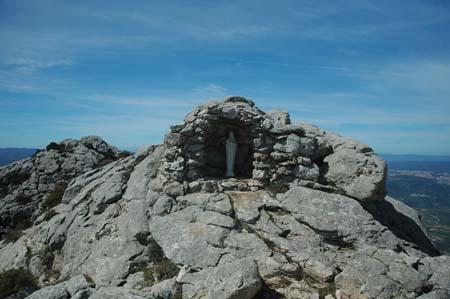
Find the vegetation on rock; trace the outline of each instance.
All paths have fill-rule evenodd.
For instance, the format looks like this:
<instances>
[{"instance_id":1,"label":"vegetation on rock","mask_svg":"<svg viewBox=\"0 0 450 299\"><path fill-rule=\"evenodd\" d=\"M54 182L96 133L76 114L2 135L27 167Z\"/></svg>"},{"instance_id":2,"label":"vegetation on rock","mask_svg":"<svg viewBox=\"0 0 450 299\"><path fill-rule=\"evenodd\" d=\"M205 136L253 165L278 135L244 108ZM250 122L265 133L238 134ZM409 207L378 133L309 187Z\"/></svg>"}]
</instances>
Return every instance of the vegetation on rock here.
<instances>
[{"instance_id":1,"label":"vegetation on rock","mask_svg":"<svg viewBox=\"0 0 450 299\"><path fill-rule=\"evenodd\" d=\"M19 269L13 269L0 273L0 298L4 298L8 296L16 293L24 288L28 288L37 289L37 283L35 279L29 271L20 267Z\"/></svg>"},{"instance_id":2,"label":"vegetation on rock","mask_svg":"<svg viewBox=\"0 0 450 299\"><path fill-rule=\"evenodd\" d=\"M59 181L55 186L47 195L47 196L44 201L43 205L44 209L48 210L56 206L61 203L62 198L67 187L67 183L64 181Z\"/></svg>"},{"instance_id":3,"label":"vegetation on rock","mask_svg":"<svg viewBox=\"0 0 450 299\"><path fill-rule=\"evenodd\" d=\"M147 251L149 259L149 263L142 263L135 266L132 272L134 273L141 272L143 273L144 279L142 286L147 287L151 286L159 282L176 276L179 270L175 264L171 261L165 257L164 253L160 246L152 239L150 239L147 246Z\"/></svg>"}]
</instances>

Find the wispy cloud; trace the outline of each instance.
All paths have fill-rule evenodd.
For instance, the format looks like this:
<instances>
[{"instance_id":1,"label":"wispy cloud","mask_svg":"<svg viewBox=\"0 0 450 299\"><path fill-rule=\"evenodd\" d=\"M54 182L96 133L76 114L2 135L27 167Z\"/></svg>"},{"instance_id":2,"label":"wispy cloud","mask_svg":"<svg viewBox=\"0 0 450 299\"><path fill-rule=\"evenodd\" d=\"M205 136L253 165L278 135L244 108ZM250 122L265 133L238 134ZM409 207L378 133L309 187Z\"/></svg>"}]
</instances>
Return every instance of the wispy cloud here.
<instances>
[{"instance_id":1,"label":"wispy cloud","mask_svg":"<svg viewBox=\"0 0 450 299\"><path fill-rule=\"evenodd\" d=\"M116 0L109 1L107 9L93 0L80 5L74 2L42 0L38 2L17 0L2 2L0 13L0 39L2 43L0 54L0 128L2 141L14 144L21 129L30 141L37 135L46 140L49 133L64 137L64 131L73 135L95 133L111 136L110 141L136 144L150 136L160 141L169 123L178 121L196 105L209 99L237 93L252 98L262 109L279 108L289 110L295 120L310 122L359 137L367 133L369 144L383 140L386 147L396 136L410 140L425 133L448 125L450 112L450 56L447 51L450 22L450 4L444 1L381 1L340 0L329 2L299 0L198 2L194 3L137 1L131 6ZM432 141L435 147L444 142L450 153L450 142ZM380 127L380 133L374 132L374 127Z\"/></svg>"},{"instance_id":2,"label":"wispy cloud","mask_svg":"<svg viewBox=\"0 0 450 299\"><path fill-rule=\"evenodd\" d=\"M228 94L228 89L220 85L216 84L207 84L207 85L195 88L193 90L194 93L205 95L206 94L218 96L225 95L227 92Z\"/></svg>"},{"instance_id":3,"label":"wispy cloud","mask_svg":"<svg viewBox=\"0 0 450 299\"><path fill-rule=\"evenodd\" d=\"M95 95L82 96L81 99L86 100L93 102L102 103L112 105L141 107L158 108L164 107L165 108L179 108L183 109L190 105L191 99L187 98L182 99L175 97L162 97L148 96L134 97L114 95L100 94L93 94Z\"/></svg>"},{"instance_id":4,"label":"wispy cloud","mask_svg":"<svg viewBox=\"0 0 450 299\"><path fill-rule=\"evenodd\" d=\"M39 70L43 70L51 68L62 68L71 66L74 64L72 60L68 59L63 59L51 60L41 59L41 60L24 57L16 57L14 58L8 58L4 63L8 66L13 66L16 71L28 73L33 72Z\"/></svg>"}]
</instances>

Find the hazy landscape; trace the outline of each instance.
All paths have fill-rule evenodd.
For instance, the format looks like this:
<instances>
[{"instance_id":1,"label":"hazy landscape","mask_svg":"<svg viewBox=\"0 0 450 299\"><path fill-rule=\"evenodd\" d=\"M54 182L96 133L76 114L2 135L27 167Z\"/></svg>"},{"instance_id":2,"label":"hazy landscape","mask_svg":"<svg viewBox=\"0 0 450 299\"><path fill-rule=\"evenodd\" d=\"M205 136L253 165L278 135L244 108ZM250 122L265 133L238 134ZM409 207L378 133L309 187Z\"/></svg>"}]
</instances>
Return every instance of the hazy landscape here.
<instances>
[{"instance_id":1,"label":"hazy landscape","mask_svg":"<svg viewBox=\"0 0 450 299\"><path fill-rule=\"evenodd\" d=\"M444 253L450 253L450 157L416 156L406 156L384 155L388 163L389 167L387 185L389 195L400 200L419 211L423 222L436 246Z\"/></svg>"},{"instance_id":2,"label":"hazy landscape","mask_svg":"<svg viewBox=\"0 0 450 299\"><path fill-rule=\"evenodd\" d=\"M0 167L11 163L18 160L29 157L37 151L37 149L27 148L0 148Z\"/></svg>"}]
</instances>

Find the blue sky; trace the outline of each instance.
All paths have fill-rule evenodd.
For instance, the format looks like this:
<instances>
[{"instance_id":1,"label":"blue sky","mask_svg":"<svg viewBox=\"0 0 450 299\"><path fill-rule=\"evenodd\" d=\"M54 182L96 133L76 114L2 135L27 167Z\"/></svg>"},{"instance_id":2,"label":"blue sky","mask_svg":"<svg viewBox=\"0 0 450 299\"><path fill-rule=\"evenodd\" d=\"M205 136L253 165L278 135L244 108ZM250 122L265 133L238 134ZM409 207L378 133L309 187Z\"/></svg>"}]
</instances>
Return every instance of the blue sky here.
<instances>
[{"instance_id":1,"label":"blue sky","mask_svg":"<svg viewBox=\"0 0 450 299\"><path fill-rule=\"evenodd\" d=\"M290 111L292 120L311 123L363 141L380 153L450 154L450 0L369 1L357 0L335 1L115 1L95 1L0 0L0 147L43 147L51 141L94 134L101 136L110 143L131 150L145 144L160 143L170 124L177 123L196 105L207 100L228 95L240 95L253 99L261 109L281 108Z\"/></svg>"}]
</instances>

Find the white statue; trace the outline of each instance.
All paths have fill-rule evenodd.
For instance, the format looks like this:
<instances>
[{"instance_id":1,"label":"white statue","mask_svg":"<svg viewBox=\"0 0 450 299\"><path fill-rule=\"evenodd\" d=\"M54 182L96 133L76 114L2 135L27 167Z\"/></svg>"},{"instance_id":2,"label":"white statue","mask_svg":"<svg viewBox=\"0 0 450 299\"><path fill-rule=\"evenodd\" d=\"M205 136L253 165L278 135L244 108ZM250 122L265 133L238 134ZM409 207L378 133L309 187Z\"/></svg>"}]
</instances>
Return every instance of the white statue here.
<instances>
[{"instance_id":1,"label":"white statue","mask_svg":"<svg viewBox=\"0 0 450 299\"><path fill-rule=\"evenodd\" d=\"M234 165L236 154L237 144L235 139L234 134L231 130L226 141L226 157L227 169L226 176L229 177L234 177Z\"/></svg>"}]
</instances>

